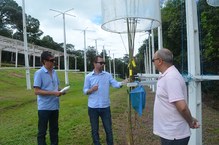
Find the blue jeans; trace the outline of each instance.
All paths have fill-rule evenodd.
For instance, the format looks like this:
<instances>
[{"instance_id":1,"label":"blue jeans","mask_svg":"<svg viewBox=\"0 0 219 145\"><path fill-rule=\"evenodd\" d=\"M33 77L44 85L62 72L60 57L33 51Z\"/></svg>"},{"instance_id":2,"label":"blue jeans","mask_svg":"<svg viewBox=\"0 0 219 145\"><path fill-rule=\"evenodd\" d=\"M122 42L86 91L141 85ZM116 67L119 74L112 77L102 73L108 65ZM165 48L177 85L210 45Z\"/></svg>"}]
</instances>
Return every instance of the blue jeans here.
<instances>
[{"instance_id":1,"label":"blue jeans","mask_svg":"<svg viewBox=\"0 0 219 145\"><path fill-rule=\"evenodd\" d=\"M59 111L57 110L38 110L38 134L37 139L38 145L46 145L46 133L48 124L49 122L49 129L50 139L51 145L58 145L58 121Z\"/></svg>"},{"instance_id":2,"label":"blue jeans","mask_svg":"<svg viewBox=\"0 0 219 145\"><path fill-rule=\"evenodd\" d=\"M177 139L171 140L165 139L161 137L160 136L161 141L161 145L188 145L188 144L190 137L188 137L181 139Z\"/></svg>"},{"instance_id":3,"label":"blue jeans","mask_svg":"<svg viewBox=\"0 0 219 145\"><path fill-rule=\"evenodd\" d=\"M90 120L91 126L92 137L94 145L101 145L99 141L99 117L101 118L106 135L106 137L107 145L113 145L113 140L112 125L111 114L110 107L104 108L92 108L88 107L88 112Z\"/></svg>"}]
</instances>

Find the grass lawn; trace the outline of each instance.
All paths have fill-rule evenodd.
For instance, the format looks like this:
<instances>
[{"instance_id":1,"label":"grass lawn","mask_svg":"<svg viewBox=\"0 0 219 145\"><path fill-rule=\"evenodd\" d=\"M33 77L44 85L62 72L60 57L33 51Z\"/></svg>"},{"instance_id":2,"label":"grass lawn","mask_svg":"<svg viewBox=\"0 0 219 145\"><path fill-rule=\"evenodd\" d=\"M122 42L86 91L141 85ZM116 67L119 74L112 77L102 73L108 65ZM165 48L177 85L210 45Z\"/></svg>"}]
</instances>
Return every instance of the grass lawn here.
<instances>
[{"instance_id":1,"label":"grass lawn","mask_svg":"<svg viewBox=\"0 0 219 145\"><path fill-rule=\"evenodd\" d=\"M16 70L0 70L0 101L0 145L36 145L37 125L37 118L38 120L37 111L36 97L34 94L33 90L26 90L25 70L14 69ZM76 73L70 72L69 75L70 85L71 87L67 94L63 96L61 96L60 101L59 129L59 141L61 145L86 145L91 142L90 128L89 119L87 113L87 96L83 94L82 90L83 86L84 78L84 73ZM61 82L61 87L64 87L64 72L58 72L59 77ZM126 88L118 89L112 89L112 94L116 95L121 94L118 92L125 92L124 89ZM31 70L31 82L33 85L33 75L36 70ZM47 134L47 141L49 144L49 138ZM106 137L101 135L102 139ZM125 94L124 98L128 95ZM119 109L116 111L120 112Z\"/></svg>"},{"instance_id":2,"label":"grass lawn","mask_svg":"<svg viewBox=\"0 0 219 145\"><path fill-rule=\"evenodd\" d=\"M0 70L0 145L36 145L37 127L37 110L36 97L33 92L33 90L26 90L25 70L14 69L8 70ZM71 88L68 93L60 98L59 132L59 145L92 145L89 120L87 112L87 96L83 95L82 91L84 79L84 73L77 73L69 72L69 80ZM124 87L120 89L111 88L111 108L113 124L114 141L116 145L127 145L127 111L128 113L127 104L127 88ZM153 106L154 94L147 87L147 95L146 108L144 109L143 116L139 117L132 109L133 137L135 145L159 145L159 138L152 133ZM203 104L203 121L202 125L203 129L203 145L218 145L219 141L219 112ZM105 134L103 128L100 126L100 134L101 142L105 145ZM58 72L61 83L61 87L64 87L64 72ZM33 75L36 70L31 70L31 83L33 83ZM49 137L47 134L47 141L49 145Z\"/></svg>"}]
</instances>

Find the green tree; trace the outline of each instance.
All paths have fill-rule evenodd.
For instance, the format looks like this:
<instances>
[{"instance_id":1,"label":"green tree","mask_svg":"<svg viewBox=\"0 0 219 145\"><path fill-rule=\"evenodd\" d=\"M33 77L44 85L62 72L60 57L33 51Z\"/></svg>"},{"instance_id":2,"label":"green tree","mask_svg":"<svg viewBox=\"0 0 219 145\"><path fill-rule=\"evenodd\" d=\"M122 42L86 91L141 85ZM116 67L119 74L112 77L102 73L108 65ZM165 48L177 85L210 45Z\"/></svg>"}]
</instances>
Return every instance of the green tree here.
<instances>
[{"instance_id":1,"label":"green tree","mask_svg":"<svg viewBox=\"0 0 219 145\"><path fill-rule=\"evenodd\" d=\"M22 8L13 0L1 0L0 2L0 6L1 14L0 12L1 20L2 20L0 23L0 30L4 36L11 37L16 39L23 40L23 29L22 12ZM35 41L40 39L40 36L44 33L39 29L40 23L38 19L33 18L29 15L27 16L26 14L26 22L27 34L28 42L30 43L34 43Z\"/></svg>"},{"instance_id":2,"label":"green tree","mask_svg":"<svg viewBox=\"0 0 219 145\"><path fill-rule=\"evenodd\" d=\"M16 27L15 21L18 21L22 16L22 9L15 1L11 0L1 0L0 3L0 19L1 17L0 26L0 31L1 35L8 37L12 37L13 33L13 31Z\"/></svg>"},{"instance_id":3,"label":"green tree","mask_svg":"<svg viewBox=\"0 0 219 145\"><path fill-rule=\"evenodd\" d=\"M203 73L216 73L217 71L217 75L219 71L218 67L211 67L213 66L217 66L219 63L219 28L218 24L219 20L219 15L217 15L219 12L219 8L207 5L206 1L202 0L200 0L199 5L199 12L201 16L200 22L201 26L201 37L200 39L202 43L201 44L202 53Z\"/></svg>"}]
</instances>

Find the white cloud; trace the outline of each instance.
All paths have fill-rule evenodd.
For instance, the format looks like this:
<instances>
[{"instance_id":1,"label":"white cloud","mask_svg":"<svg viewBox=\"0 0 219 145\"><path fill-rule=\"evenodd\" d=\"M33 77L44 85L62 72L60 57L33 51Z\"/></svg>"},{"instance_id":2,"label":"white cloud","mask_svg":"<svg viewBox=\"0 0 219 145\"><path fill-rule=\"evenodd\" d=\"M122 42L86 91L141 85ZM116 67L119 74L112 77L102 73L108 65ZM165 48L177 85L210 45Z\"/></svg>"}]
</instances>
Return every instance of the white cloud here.
<instances>
[{"instance_id":1,"label":"white cloud","mask_svg":"<svg viewBox=\"0 0 219 145\"><path fill-rule=\"evenodd\" d=\"M124 43L124 45L119 34L112 33L102 30L100 24L93 22L101 17L101 0L25 0L25 5L26 13L39 20L40 22L40 28L44 33L44 35L50 35L56 42L60 43L64 41L63 22L62 14L54 18L54 16L60 14L50 10L51 9L57 10L63 12L72 8L75 9L66 13L77 16L75 17L70 16L65 14L66 35L66 43L70 43L75 45L76 50L84 48L84 33L81 31L77 31L74 29L79 29L83 30L87 28L87 30L92 30L96 32L86 31L86 46L95 46L95 39L99 39L97 41L98 46L97 47L99 53L103 48L103 44L108 53L109 49L111 55L114 53L115 58L122 57L127 53L128 49L127 35L123 34L122 36ZM140 34L136 34L135 48L135 52L137 52L138 46L143 41L144 37L139 37L142 33ZM22 6L22 0L14 0L21 6Z\"/></svg>"}]
</instances>

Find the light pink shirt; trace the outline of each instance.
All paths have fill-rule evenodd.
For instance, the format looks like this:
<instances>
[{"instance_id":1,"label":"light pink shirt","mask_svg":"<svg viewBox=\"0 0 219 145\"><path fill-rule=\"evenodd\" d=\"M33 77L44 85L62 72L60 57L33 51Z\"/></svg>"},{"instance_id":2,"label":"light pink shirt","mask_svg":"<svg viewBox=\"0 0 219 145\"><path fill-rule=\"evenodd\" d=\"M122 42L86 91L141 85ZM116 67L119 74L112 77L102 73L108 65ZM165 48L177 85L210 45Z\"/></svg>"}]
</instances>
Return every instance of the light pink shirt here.
<instances>
[{"instance_id":1,"label":"light pink shirt","mask_svg":"<svg viewBox=\"0 0 219 145\"><path fill-rule=\"evenodd\" d=\"M185 82L182 76L175 67L176 66L170 66L159 78L157 84L157 89L155 98L154 109L153 133L163 138L171 140L176 139L181 139L187 137L191 135L190 128L188 124L178 111L173 102L181 100L183 100L187 101L187 89L185 83Z\"/></svg>"}]
</instances>

